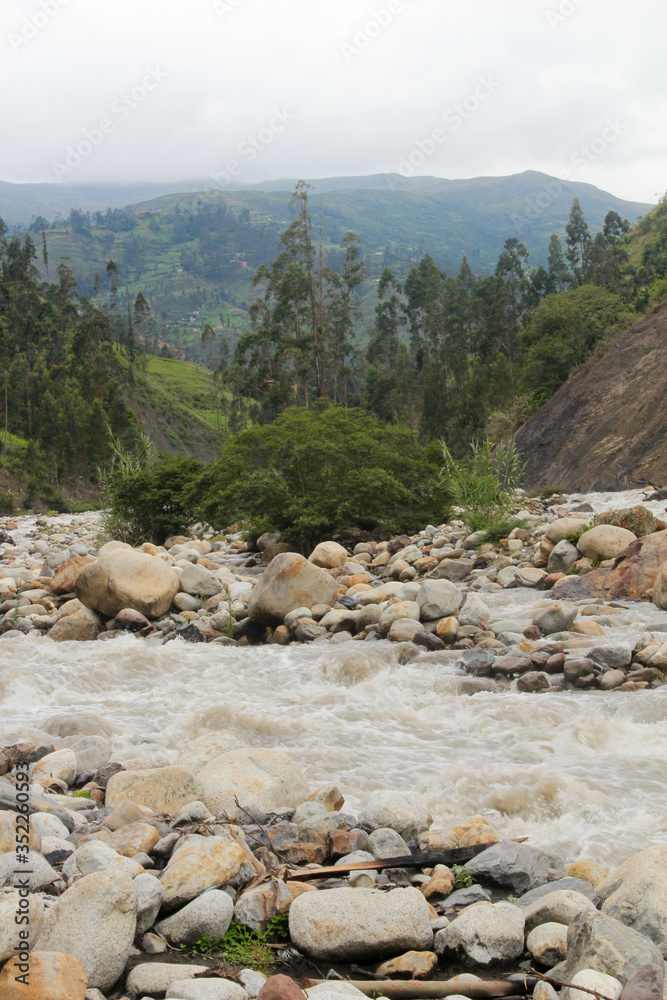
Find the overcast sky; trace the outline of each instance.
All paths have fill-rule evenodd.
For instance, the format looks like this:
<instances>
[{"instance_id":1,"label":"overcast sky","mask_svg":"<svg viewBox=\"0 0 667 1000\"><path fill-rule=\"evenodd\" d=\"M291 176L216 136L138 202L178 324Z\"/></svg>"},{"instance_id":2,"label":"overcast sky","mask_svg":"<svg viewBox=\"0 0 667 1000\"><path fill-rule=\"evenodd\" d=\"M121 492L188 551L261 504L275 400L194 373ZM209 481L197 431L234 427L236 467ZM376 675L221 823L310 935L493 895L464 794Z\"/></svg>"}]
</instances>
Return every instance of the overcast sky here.
<instances>
[{"instance_id":1,"label":"overcast sky","mask_svg":"<svg viewBox=\"0 0 667 1000\"><path fill-rule=\"evenodd\" d=\"M653 201L667 189L667 4L660 0L548 0L322 0L0 0L0 85L2 89L0 179L19 182L59 180L65 183L159 181L213 177L251 183L282 177L316 177L393 172L457 178L507 174L533 169L592 183L628 200Z\"/></svg>"}]
</instances>

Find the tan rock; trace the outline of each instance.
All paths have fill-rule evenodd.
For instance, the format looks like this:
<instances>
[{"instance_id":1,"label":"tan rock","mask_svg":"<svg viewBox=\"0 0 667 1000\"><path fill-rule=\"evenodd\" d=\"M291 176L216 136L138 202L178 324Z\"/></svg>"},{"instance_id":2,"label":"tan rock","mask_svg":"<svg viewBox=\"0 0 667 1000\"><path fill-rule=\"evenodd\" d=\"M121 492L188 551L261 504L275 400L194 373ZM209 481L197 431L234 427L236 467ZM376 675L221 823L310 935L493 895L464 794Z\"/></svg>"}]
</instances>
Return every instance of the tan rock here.
<instances>
[{"instance_id":1,"label":"tan rock","mask_svg":"<svg viewBox=\"0 0 667 1000\"><path fill-rule=\"evenodd\" d=\"M101 622L98 616L91 610L84 608L83 610L60 618L53 626L48 633L50 639L57 642L74 641L92 641L96 639L101 627Z\"/></svg>"},{"instance_id":2,"label":"tan rock","mask_svg":"<svg viewBox=\"0 0 667 1000\"><path fill-rule=\"evenodd\" d=\"M243 744L234 736L230 733L220 732L205 733L205 734L190 742L186 746L179 754L174 763L178 766L183 767L196 774L215 758L221 754L242 748Z\"/></svg>"},{"instance_id":3,"label":"tan rock","mask_svg":"<svg viewBox=\"0 0 667 1000\"><path fill-rule=\"evenodd\" d=\"M125 800L150 808L154 813L164 813L170 815L177 815L181 808L191 802L202 800L203 790L202 786L187 769L179 767L164 767L158 768L118 772L108 780L105 804L113 808Z\"/></svg>"},{"instance_id":4,"label":"tan rock","mask_svg":"<svg viewBox=\"0 0 667 1000\"><path fill-rule=\"evenodd\" d=\"M69 786L73 784L76 778L77 768L76 757L73 751L66 749L61 749L47 755L33 765L30 770L30 781L47 787L53 780L60 780Z\"/></svg>"},{"instance_id":5,"label":"tan rock","mask_svg":"<svg viewBox=\"0 0 667 1000\"><path fill-rule=\"evenodd\" d=\"M394 976L404 977L409 976L414 979L425 978L434 970L438 962L438 958L435 953L428 951L411 951L381 964L375 971L378 976L390 978Z\"/></svg>"},{"instance_id":6,"label":"tan rock","mask_svg":"<svg viewBox=\"0 0 667 1000\"><path fill-rule=\"evenodd\" d=\"M419 622L421 610L418 602L408 601L399 601L386 608L379 619L378 630L383 637L387 636L394 622L403 619L408 619Z\"/></svg>"},{"instance_id":7,"label":"tan rock","mask_svg":"<svg viewBox=\"0 0 667 1000\"><path fill-rule=\"evenodd\" d=\"M481 817L473 817L456 826L452 829L447 847L456 848L468 847L483 844L491 844L497 842L500 838L487 821Z\"/></svg>"},{"instance_id":8,"label":"tan rock","mask_svg":"<svg viewBox=\"0 0 667 1000\"><path fill-rule=\"evenodd\" d=\"M453 871L444 865L437 865L434 869L431 877L429 881L421 885L421 890L427 900L441 901L451 894L455 888L455 875Z\"/></svg>"},{"instance_id":9,"label":"tan rock","mask_svg":"<svg viewBox=\"0 0 667 1000\"><path fill-rule=\"evenodd\" d=\"M422 627L420 623L412 619L404 618L400 618L392 623L387 636L390 641L399 643L411 641L417 632L421 631Z\"/></svg>"},{"instance_id":10,"label":"tan rock","mask_svg":"<svg viewBox=\"0 0 667 1000\"><path fill-rule=\"evenodd\" d=\"M234 906L234 918L237 924L241 924L255 931L263 932L274 917L288 913L294 897L282 879L272 878L243 892L236 898Z\"/></svg>"},{"instance_id":11,"label":"tan rock","mask_svg":"<svg viewBox=\"0 0 667 1000\"><path fill-rule=\"evenodd\" d=\"M82 964L72 955L53 952L31 951L28 963L22 963L20 956L9 961L0 972L0 999L5 1000L64 1000L86 1000L87 978ZM28 985L19 978L27 972L29 976Z\"/></svg>"},{"instance_id":12,"label":"tan rock","mask_svg":"<svg viewBox=\"0 0 667 1000\"><path fill-rule=\"evenodd\" d=\"M264 749L242 749L219 755L197 774L197 780L202 784L203 794L190 797L202 800L212 812L219 816L225 813L231 818L238 819L243 815L236 803L236 797L243 808L268 813L280 807L295 808L308 798L309 789L301 770L288 756L276 750Z\"/></svg>"},{"instance_id":13,"label":"tan rock","mask_svg":"<svg viewBox=\"0 0 667 1000\"><path fill-rule=\"evenodd\" d=\"M445 641L450 638L455 638L459 625L458 619L454 617L450 617L439 620L436 631L437 636Z\"/></svg>"},{"instance_id":14,"label":"tan rock","mask_svg":"<svg viewBox=\"0 0 667 1000\"><path fill-rule=\"evenodd\" d=\"M18 827L17 824L22 824L21 820L18 814L12 811L0 810L0 855L14 852L16 848L16 836ZM29 836L29 846L31 851L41 851L41 837L30 823Z\"/></svg>"},{"instance_id":15,"label":"tan rock","mask_svg":"<svg viewBox=\"0 0 667 1000\"><path fill-rule=\"evenodd\" d=\"M75 589L78 598L88 607L110 618L114 617L123 609L130 608L140 612L148 618L157 618L168 611L179 588L179 579L175 571L161 559L130 549L114 549L83 568L76 580Z\"/></svg>"},{"instance_id":16,"label":"tan rock","mask_svg":"<svg viewBox=\"0 0 667 1000\"><path fill-rule=\"evenodd\" d=\"M335 580L326 572L296 553L283 553L273 559L251 594L248 606L249 615L252 620L269 624L283 620L290 611L303 607L311 607L317 604L332 604L337 594L338 587Z\"/></svg>"},{"instance_id":17,"label":"tan rock","mask_svg":"<svg viewBox=\"0 0 667 1000\"><path fill-rule=\"evenodd\" d=\"M221 837L209 837L190 843L175 852L160 877L163 889L163 903L166 908L176 908L198 897L207 890L224 886L239 872L246 859L245 853L240 845Z\"/></svg>"},{"instance_id":18,"label":"tan rock","mask_svg":"<svg viewBox=\"0 0 667 1000\"><path fill-rule=\"evenodd\" d=\"M324 786L311 794L306 801L312 801L319 802L324 805L328 812L336 811L342 809L345 801L342 793L337 786Z\"/></svg>"},{"instance_id":19,"label":"tan rock","mask_svg":"<svg viewBox=\"0 0 667 1000\"><path fill-rule=\"evenodd\" d=\"M56 595L69 594L74 592L75 583L81 570L88 564L94 561L91 557L87 556L76 555L60 566L51 580L51 587L52 593Z\"/></svg>"},{"instance_id":20,"label":"tan rock","mask_svg":"<svg viewBox=\"0 0 667 1000\"><path fill-rule=\"evenodd\" d=\"M633 532L626 529L609 525L598 525L582 535L577 544L583 555L593 560L599 560L615 559L637 539Z\"/></svg>"},{"instance_id":21,"label":"tan rock","mask_svg":"<svg viewBox=\"0 0 667 1000\"><path fill-rule=\"evenodd\" d=\"M570 538L570 536L580 531L582 527L589 523L586 519L567 517L555 521L548 526L546 533L546 538L555 545L562 541Z\"/></svg>"},{"instance_id":22,"label":"tan rock","mask_svg":"<svg viewBox=\"0 0 667 1000\"><path fill-rule=\"evenodd\" d=\"M135 823L123 827L111 834L107 842L108 846L114 849L119 855L130 858L140 853L148 854L161 838L159 831L151 825L143 823Z\"/></svg>"},{"instance_id":23,"label":"tan rock","mask_svg":"<svg viewBox=\"0 0 667 1000\"><path fill-rule=\"evenodd\" d=\"M291 894L293 899L295 899L305 892L318 891L315 885L305 882L299 882L288 880L285 883Z\"/></svg>"},{"instance_id":24,"label":"tan rock","mask_svg":"<svg viewBox=\"0 0 667 1000\"><path fill-rule=\"evenodd\" d=\"M663 610L667 610L667 561L660 566L657 574L652 594L653 603L659 608Z\"/></svg>"},{"instance_id":25,"label":"tan rock","mask_svg":"<svg viewBox=\"0 0 667 1000\"><path fill-rule=\"evenodd\" d=\"M591 637L598 637L603 636L606 634L603 628L597 623L585 618L577 619L570 627L571 632Z\"/></svg>"},{"instance_id":26,"label":"tan rock","mask_svg":"<svg viewBox=\"0 0 667 1000\"><path fill-rule=\"evenodd\" d=\"M341 567L350 559L349 555L346 549L338 543L331 541L319 543L310 556L308 561L323 569L331 569Z\"/></svg>"},{"instance_id":27,"label":"tan rock","mask_svg":"<svg viewBox=\"0 0 667 1000\"><path fill-rule=\"evenodd\" d=\"M0 893L0 965L15 955L15 947L29 941L34 941L42 929L44 917L44 905L41 897L35 894L31 894L26 898L22 898L17 891L6 891ZM17 914L21 914L21 919L29 918L29 924L17 924L15 919ZM24 928L24 937L20 936Z\"/></svg>"}]
</instances>

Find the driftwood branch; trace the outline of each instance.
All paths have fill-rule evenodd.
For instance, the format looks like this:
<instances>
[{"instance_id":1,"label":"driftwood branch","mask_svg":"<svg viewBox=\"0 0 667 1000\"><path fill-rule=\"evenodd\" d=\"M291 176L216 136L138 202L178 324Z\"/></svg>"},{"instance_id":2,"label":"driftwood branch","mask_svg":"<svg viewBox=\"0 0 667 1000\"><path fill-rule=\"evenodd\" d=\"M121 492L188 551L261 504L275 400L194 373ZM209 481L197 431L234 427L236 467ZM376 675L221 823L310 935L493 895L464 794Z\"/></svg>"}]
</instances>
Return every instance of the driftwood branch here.
<instances>
[{"instance_id":1,"label":"driftwood branch","mask_svg":"<svg viewBox=\"0 0 667 1000\"><path fill-rule=\"evenodd\" d=\"M501 981L464 981L457 979L445 981L412 981L378 980L373 981L359 980L343 980L370 997L377 995L386 997L390 1000L435 1000L461 994L473 1000L493 1000L493 998L507 998L515 996L521 992L522 983ZM304 987L308 989L330 980L305 979Z\"/></svg>"},{"instance_id":2,"label":"driftwood branch","mask_svg":"<svg viewBox=\"0 0 667 1000\"><path fill-rule=\"evenodd\" d=\"M289 872L289 880L304 881L345 875L357 871L409 868L432 868L438 865L463 865L493 845L488 843L463 848L459 848L436 852L423 853L393 858L359 862L346 865L336 865L327 867L294 869ZM516 842L524 842L526 838L519 838Z\"/></svg>"}]
</instances>

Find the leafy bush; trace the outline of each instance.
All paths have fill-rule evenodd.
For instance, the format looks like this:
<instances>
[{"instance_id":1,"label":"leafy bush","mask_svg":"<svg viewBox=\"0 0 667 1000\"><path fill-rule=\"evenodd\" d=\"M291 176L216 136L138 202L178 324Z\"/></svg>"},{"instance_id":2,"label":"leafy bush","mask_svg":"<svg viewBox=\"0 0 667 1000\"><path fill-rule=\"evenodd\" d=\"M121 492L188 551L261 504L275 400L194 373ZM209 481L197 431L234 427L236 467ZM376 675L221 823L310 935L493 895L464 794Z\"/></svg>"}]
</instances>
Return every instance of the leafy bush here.
<instances>
[{"instance_id":1,"label":"leafy bush","mask_svg":"<svg viewBox=\"0 0 667 1000\"><path fill-rule=\"evenodd\" d=\"M147 437L142 436L134 450L129 450L114 440L112 444L113 458L111 466L100 472L101 491L107 509L102 524L103 531L112 538L134 544L146 541L162 544L169 535L181 534L194 519L193 489L203 466L196 459L165 456L156 456Z\"/></svg>"},{"instance_id":2,"label":"leafy bush","mask_svg":"<svg viewBox=\"0 0 667 1000\"><path fill-rule=\"evenodd\" d=\"M8 491L0 491L0 515L14 515L16 511L16 504L14 496Z\"/></svg>"},{"instance_id":3,"label":"leafy bush","mask_svg":"<svg viewBox=\"0 0 667 1000\"><path fill-rule=\"evenodd\" d=\"M507 519L515 495L514 490L520 482L523 471L514 443L499 443L495 448L492 441L487 440L481 443L475 440L471 445L472 455L469 460L455 460L445 443L441 444L444 463L441 473L441 478L447 489L453 504L460 509L460 516L469 532L493 529L494 525Z\"/></svg>"},{"instance_id":4,"label":"leafy bush","mask_svg":"<svg viewBox=\"0 0 667 1000\"><path fill-rule=\"evenodd\" d=\"M439 524L444 515L445 490L438 478L438 445L419 447L414 433L406 427L383 425L379 420L360 411L331 406L318 413L295 407L285 412L274 425L252 427L229 440L222 449L220 459L206 470L201 481L201 517L219 529L239 521L255 538L267 530L280 530L285 540L306 553L320 541L347 529L421 530L430 520Z\"/></svg>"}]
</instances>

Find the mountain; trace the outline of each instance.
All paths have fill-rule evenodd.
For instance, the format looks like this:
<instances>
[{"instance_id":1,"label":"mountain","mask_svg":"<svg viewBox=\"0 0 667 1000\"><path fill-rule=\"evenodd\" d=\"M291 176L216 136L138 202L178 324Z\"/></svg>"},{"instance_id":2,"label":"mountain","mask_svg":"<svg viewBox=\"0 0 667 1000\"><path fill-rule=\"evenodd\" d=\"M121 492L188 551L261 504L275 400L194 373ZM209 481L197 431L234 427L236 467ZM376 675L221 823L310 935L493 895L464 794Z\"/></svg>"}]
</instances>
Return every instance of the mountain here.
<instances>
[{"instance_id":1,"label":"mountain","mask_svg":"<svg viewBox=\"0 0 667 1000\"><path fill-rule=\"evenodd\" d=\"M651 212L629 236L625 244L629 259L638 268L652 266L662 276L651 286L650 311L630 328L616 337L571 376L519 431L516 442L526 466L525 485L531 488L586 491L618 489L649 484L667 485L667 291L667 201Z\"/></svg>"},{"instance_id":2,"label":"mountain","mask_svg":"<svg viewBox=\"0 0 667 1000\"><path fill-rule=\"evenodd\" d=\"M233 339L248 325L248 310L256 294L251 281L255 269L274 260L283 228L294 218L290 202L295 181L287 179L239 190L196 191L197 181L179 191L155 194L160 186L66 188L55 185L0 185L0 216L27 219L47 204L58 205L67 217L46 229L48 253L53 271L63 261L74 271L81 292L93 295L96 273L102 276L111 257L120 270L120 288L133 298L143 291L160 323L160 336L186 357L199 359L199 340L206 322L220 335ZM606 214L613 209L632 223L651 206L623 201L588 184L560 181L532 170L515 176L454 181L437 178L403 178L396 174L354 178L332 178L313 181L310 204L317 233L321 216L325 264L337 270L341 262L340 243L349 229L360 235L369 278L360 289L363 315L359 327L362 338L373 320L377 283L384 268L389 266L401 281L424 254L430 253L439 267L456 274L465 255L476 274L492 273L507 237L517 235L528 247L534 267L546 261L549 238L554 231L563 235L573 198L578 197L593 233L601 230ZM89 218L86 214L102 204L116 210L116 215ZM72 206L85 214L76 220L68 212ZM129 195L144 195L127 206Z\"/></svg>"}]
</instances>

